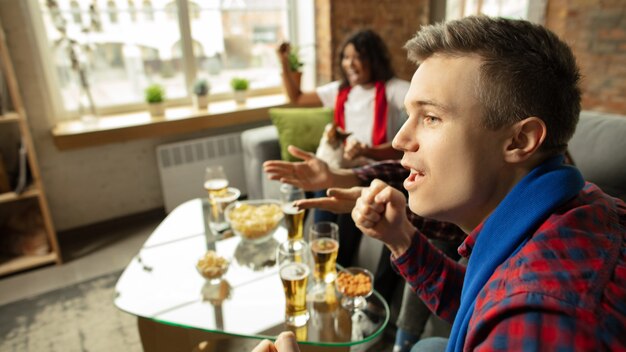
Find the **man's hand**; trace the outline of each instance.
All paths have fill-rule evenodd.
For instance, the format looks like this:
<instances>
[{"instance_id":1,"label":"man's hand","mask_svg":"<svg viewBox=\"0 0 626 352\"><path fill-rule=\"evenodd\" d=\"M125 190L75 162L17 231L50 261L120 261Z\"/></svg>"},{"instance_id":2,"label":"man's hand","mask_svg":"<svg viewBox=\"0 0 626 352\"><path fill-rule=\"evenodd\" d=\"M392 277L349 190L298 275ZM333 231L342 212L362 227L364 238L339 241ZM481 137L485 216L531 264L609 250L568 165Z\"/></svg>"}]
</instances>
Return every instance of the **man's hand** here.
<instances>
[{"instance_id":1,"label":"man's hand","mask_svg":"<svg viewBox=\"0 0 626 352\"><path fill-rule=\"evenodd\" d=\"M315 155L302 150L294 146L289 146L288 150L294 157L304 160L301 162L289 162L277 160L272 160L264 162L263 167L269 179L287 183L307 191L314 191L328 188L332 186L332 176L328 165L323 161L315 157Z\"/></svg>"},{"instance_id":2,"label":"man's hand","mask_svg":"<svg viewBox=\"0 0 626 352\"><path fill-rule=\"evenodd\" d=\"M361 193L352 212L352 218L359 229L365 234L371 237L379 240L386 244L396 257L404 253L410 245L415 229L407 219L406 210L406 199L402 193L380 180L377 179L372 182L368 188L364 188Z\"/></svg>"},{"instance_id":3,"label":"man's hand","mask_svg":"<svg viewBox=\"0 0 626 352\"><path fill-rule=\"evenodd\" d=\"M353 187L348 189L336 188L330 188L327 192L327 197L299 200L294 203L295 206L301 209L308 209L315 208L339 214L350 213L354 207L357 199L361 194L362 187Z\"/></svg>"}]
</instances>

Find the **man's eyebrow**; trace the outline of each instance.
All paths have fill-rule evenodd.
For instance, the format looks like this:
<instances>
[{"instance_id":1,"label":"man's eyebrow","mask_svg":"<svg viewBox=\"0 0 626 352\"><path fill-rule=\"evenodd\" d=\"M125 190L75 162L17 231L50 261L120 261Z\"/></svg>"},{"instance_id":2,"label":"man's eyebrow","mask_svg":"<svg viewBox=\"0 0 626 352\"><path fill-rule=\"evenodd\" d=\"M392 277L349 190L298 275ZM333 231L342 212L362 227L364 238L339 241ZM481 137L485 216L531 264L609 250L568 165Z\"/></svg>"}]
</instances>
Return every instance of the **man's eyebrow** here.
<instances>
[{"instance_id":1,"label":"man's eyebrow","mask_svg":"<svg viewBox=\"0 0 626 352\"><path fill-rule=\"evenodd\" d=\"M432 106L445 111L449 111L453 109L452 108L443 104L430 100L417 100L419 101L415 101L411 102L411 105L418 107L428 106Z\"/></svg>"}]
</instances>

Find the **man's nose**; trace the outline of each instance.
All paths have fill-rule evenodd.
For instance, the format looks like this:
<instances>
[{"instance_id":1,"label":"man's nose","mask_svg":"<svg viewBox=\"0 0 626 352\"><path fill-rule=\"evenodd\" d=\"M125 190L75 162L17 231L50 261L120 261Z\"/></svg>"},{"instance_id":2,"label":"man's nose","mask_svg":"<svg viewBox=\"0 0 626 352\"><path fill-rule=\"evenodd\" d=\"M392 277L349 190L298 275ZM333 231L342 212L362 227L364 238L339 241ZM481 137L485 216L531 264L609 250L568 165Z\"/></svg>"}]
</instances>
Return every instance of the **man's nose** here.
<instances>
[{"instance_id":1,"label":"man's nose","mask_svg":"<svg viewBox=\"0 0 626 352\"><path fill-rule=\"evenodd\" d=\"M392 142L392 148L402 151L416 150L419 146L415 137L415 133L414 129L410 125L408 120L398 132L394 138Z\"/></svg>"}]
</instances>

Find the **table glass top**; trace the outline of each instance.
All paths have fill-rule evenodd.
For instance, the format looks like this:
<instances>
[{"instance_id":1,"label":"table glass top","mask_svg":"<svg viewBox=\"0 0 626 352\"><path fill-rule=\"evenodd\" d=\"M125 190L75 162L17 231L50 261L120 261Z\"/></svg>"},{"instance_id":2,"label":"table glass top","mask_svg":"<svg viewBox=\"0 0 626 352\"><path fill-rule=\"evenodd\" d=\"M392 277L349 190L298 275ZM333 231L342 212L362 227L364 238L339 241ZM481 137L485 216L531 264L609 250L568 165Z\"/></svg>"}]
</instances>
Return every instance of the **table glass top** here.
<instances>
[{"instance_id":1,"label":"table glass top","mask_svg":"<svg viewBox=\"0 0 626 352\"><path fill-rule=\"evenodd\" d=\"M302 343L315 345L346 346L368 342L380 334L388 323L389 309L383 298L376 292L368 298L367 308L350 312L341 307L333 287L328 287L325 299L307 300L310 317L306 326L297 329L284 324L285 299L275 260L275 247L287 237L285 228L281 226L270 240L260 243L250 243L235 236L213 236L206 221L210 205L203 199L195 199L182 204L171 212L156 229L127 267L117 282L115 303L118 308L131 314L168 324L251 338L275 338L281 331L288 330L294 331ZM198 260L209 249L213 249L220 255L232 261L221 282L212 284L199 275L195 267Z\"/></svg>"}]
</instances>

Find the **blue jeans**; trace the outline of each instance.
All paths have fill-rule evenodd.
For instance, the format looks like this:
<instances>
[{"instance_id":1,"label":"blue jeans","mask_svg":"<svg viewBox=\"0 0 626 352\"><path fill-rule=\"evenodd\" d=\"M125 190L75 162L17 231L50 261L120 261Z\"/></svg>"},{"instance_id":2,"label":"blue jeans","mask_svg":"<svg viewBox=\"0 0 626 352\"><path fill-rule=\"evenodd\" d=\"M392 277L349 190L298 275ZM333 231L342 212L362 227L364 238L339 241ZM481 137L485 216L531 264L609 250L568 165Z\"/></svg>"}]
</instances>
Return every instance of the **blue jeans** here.
<instances>
[{"instance_id":1,"label":"blue jeans","mask_svg":"<svg viewBox=\"0 0 626 352\"><path fill-rule=\"evenodd\" d=\"M445 352L448 342L448 338L436 337L431 337L429 338L423 339L417 342L412 348L409 352Z\"/></svg>"}]
</instances>

